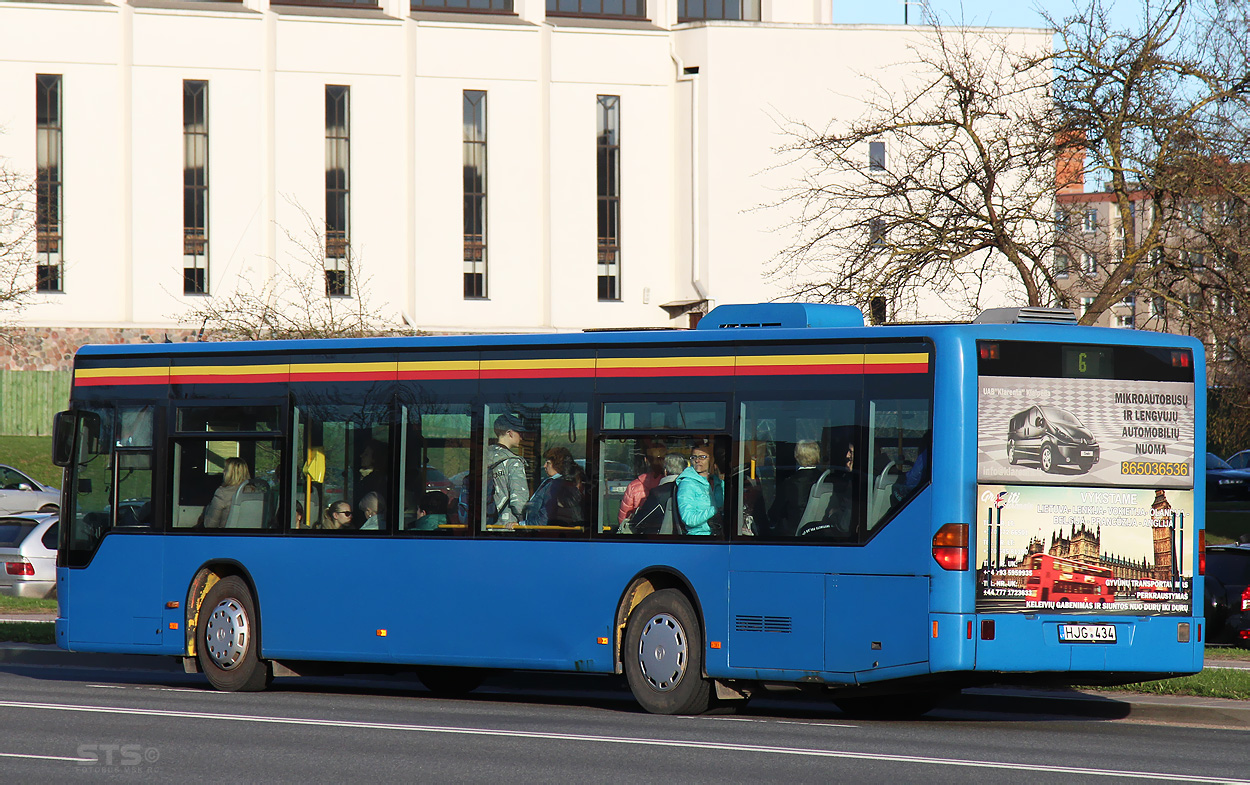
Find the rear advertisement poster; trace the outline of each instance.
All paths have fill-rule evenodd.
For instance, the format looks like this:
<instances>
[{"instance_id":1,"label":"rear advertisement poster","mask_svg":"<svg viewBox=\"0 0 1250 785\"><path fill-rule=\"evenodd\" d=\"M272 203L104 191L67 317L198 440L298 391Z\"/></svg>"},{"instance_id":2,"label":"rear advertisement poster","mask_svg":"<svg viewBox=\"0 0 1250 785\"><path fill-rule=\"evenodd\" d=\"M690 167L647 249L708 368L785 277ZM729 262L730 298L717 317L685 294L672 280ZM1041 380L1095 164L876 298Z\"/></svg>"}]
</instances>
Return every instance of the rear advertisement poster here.
<instances>
[{"instance_id":1,"label":"rear advertisement poster","mask_svg":"<svg viewBox=\"0 0 1250 785\"><path fill-rule=\"evenodd\" d=\"M1065 614L1192 615L1192 550L1194 542L1193 491L1161 488L1098 488L981 484L978 488L976 552L977 582L976 612L1039 612Z\"/></svg>"},{"instance_id":2,"label":"rear advertisement poster","mask_svg":"<svg viewBox=\"0 0 1250 785\"><path fill-rule=\"evenodd\" d=\"M1079 378L1049 378L981 376L978 380L978 481L985 483L1056 483L1067 485L1192 488L1194 468L1195 408L1193 383Z\"/></svg>"}]
</instances>

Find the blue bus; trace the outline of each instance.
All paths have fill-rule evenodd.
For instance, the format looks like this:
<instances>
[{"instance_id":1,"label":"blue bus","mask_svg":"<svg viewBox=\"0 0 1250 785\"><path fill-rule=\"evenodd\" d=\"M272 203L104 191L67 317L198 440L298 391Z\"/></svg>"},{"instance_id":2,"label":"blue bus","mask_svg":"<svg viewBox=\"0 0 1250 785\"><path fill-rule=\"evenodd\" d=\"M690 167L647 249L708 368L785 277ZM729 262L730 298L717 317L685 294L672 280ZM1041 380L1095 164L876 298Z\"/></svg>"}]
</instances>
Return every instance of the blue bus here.
<instances>
[{"instance_id":1,"label":"blue bus","mask_svg":"<svg viewBox=\"0 0 1250 785\"><path fill-rule=\"evenodd\" d=\"M222 690L261 690L275 677L366 667L414 673L436 693L464 693L495 668L623 674L640 704L653 713L696 713L771 690L822 692L846 712L884 716L917 715L954 690L984 682L1122 683L1196 672L1202 668L1201 595L1204 483L1194 483L1195 459L1206 451L1202 344L1184 336L1076 326L1070 311L995 308L971 323L868 326L852 306L788 304L718 306L692 330L83 347L76 355L71 409L57 416L53 459L66 470L58 560L58 644L68 650L171 655Z\"/></svg>"}]
</instances>

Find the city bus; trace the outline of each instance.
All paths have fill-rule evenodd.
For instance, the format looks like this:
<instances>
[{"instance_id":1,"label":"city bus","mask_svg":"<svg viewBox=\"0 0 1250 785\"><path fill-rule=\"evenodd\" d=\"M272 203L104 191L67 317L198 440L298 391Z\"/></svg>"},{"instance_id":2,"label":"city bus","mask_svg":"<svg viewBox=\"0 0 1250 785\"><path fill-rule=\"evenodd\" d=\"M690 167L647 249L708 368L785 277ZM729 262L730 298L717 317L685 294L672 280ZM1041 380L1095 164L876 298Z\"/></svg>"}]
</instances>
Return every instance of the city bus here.
<instances>
[{"instance_id":1,"label":"city bus","mask_svg":"<svg viewBox=\"0 0 1250 785\"><path fill-rule=\"evenodd\" d=\"M1202 344L1183 336L1076 326L1071 312L1033 309L988 310L971 323L868 326L854 306L783 303L718 306L690 330L590 331L576 334L406 337L83 347L76 355L70 409L56 416L53 459L66 469L58 561L57 643L66 650L169 655L222 690L262 690L276 677L360 669L412 673L438 694L467 693L494 670L620 673L648 712L688 715L771 691L822 693L848 713L913 717L960 688L989 681L1130 682L1200 671L1203 483L1192 480L1205 438ZM1117 586L1114 600L1096 605L1035 599L1016 586L1021 560L1055 532L1100 558L1128 560L1166 579ZM1094 433L1100 454L1088 467L1010 461L1011 418L1034 403L1062 407ZM676 523L635 531L624 505L634 481L644 502L675 482ZM1164 506L1186 525L1161 535L1151 521Z\"/></svg>"}]
</instances>

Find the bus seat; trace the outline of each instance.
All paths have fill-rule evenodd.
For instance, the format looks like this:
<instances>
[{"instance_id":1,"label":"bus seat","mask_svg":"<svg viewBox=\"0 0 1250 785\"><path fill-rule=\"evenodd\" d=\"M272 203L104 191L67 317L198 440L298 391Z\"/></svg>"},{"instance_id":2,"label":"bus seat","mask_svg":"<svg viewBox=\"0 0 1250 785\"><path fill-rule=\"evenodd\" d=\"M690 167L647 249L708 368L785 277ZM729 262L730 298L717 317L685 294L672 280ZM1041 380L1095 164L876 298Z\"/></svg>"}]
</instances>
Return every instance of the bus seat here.
<instances>
[{"instance_id":1,"label":"bus seat","mask_svg":"<svg viewBox=\"0 0 1250 785\"><path fill-rule=\"evenodd\" d=\"M816 482L812 485L806 505L796 528L796 533L803 528L805 524L821 521L824 517L833 495L833 483L830 477L830 469L825 469Z\"/></svg>"},{"instance_id":2,"label":"bus seat","mask_svg":"<svg viewBox=\"0 0 1250 785\"><path fill-rule=\"evenodd\" d=\"M873 486L872 497L870 501L868 527L870 529L877 525L885 516L890 511L892 488L899 476L893 473L896 463L891 460L878 476Z\"/></svg>"},{"instance_id":3,"label":"bus seat","mask_svg":"<svg viewBox=\"0 0 1250 785\"><path fill-rule=\"evenodd\" d=\"M262 528L265 518L266 500L267 492L264 488L248 483L242 483L234 496L224 528Z\"/></svg>"}]
</instances>

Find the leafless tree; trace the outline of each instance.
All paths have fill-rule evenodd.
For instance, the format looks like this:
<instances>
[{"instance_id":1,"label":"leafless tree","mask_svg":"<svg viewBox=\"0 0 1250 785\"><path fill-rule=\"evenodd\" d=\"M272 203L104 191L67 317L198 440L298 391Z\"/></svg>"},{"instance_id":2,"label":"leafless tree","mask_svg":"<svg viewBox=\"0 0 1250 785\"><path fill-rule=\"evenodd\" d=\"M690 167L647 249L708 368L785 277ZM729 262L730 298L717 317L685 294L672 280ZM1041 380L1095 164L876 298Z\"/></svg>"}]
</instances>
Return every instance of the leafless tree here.
<instances>
[{"instance_id":1,"label":"leafless tree","mask_svg":"<svg viewBox=\"0 0 1250 785\"><path fill-rule=\"evenodd\" d=\"M1248 189L1250 66L1247 47L1250 31L1244 0L1147 0L1135 29L1115 29L1101 0L1095 0L1061 21L1050 20L1059 31L1054 91L1057 119L1073 137L1084 140L1088 175L1104 180L1114 222L1089 235L1092 268L1077 267L1068 290L1091 297L1081 321L1091 323L1116 303L1144 298L1165 307L1152 309L1164 329L1183 328L1208 339L1240 313L1250 315L1250 274L1242 253ZM1070 246L1077 233L1068 231Z\"/></svg>"},{"instance_id":2,"label":"leafless tree","mask_svg":"<svg viewBox=\"0 0 1250 785\"><path fill-rule=\"evenodd\" d=\"M29 298L34 289L34 261L33 257L35 228L33 208L33 189L29 180L12 168L6 159L0 158L0 339L7 339L12 316Z\"/></svg>"},{"instance_id":3,"label":"leafless tree","mask_svg":"<svg viewBox=\"0 0 1250 785\"><path fill-rule=\"evenodd\" d=\"M413 332L398 329L369 303L370 277L362 275L359 257L349 244L333 243L333 264L326 265L330 257L325 235L319 223L302 207L294 205L303 216L305 227L302 232L283 231L293 248L284 263L275 264L276 274L270 280L253 269L238 277L238 286L232 295L206 297L200 307L181 315L180 321L200 330L203 339L236 341L346 337L370 337ZM344 277L340 280L347 294L331 294L327 276L328 266Z\"/></svg>"},{"instance_id":4,"label":"leafless tree","mask_svg":"<svg viewBox=\"0 0 1250 785\"><path fill-rule=\"evenodd\" d=\"M778 259L771 274L793 282L789 293L799 299L869 305L874 298L885 298L899 312L924 313L926 294L943 295L947 306L965 312L978 310L985 287L1012 286L1029 305L1048 304L1054 297L1048 243L1052 233L1055 181L1049 99L1049 51L1023 52L1006 36L935 26L911 52L912 58L880 76L864 76L873 85L861 117L845 125L820 129L796 124L788 153L805 173L782 204L796 213L796 243Z\"/></svg>"},{"instance_id":5,"label":"leafless tree","mask_svg":"<svg viewBox=\"0 0 1250 785\"><path fill-rule=\"evenodd\" d=\"M1163 299L1175 313L1212 329L1226 323L1229 310L1250 315L1245 254L1231 242L1239 234L1213 224L1211 206L1220 201L1226 225L1245 224L1248 98L1250 91L1248 0L1147 0L1135 30L1114 28L1100 0L1080 0L1070 17L1050 21L1059 32L1054 52L1024 52L996 32L934 27L906 64L902 91L879 78L859 120L819 131L800 125L787 151L805 174L783 203L797 209L796 240L771 271L791 284L794 298L866 305L881 296L897 311L926 315L924 293L939 293L945 309L972 312L990 287L1026 305L1083 305L1082 323L1092 323L1124 298ZM1056 205L1055 190L1085 182L1105 178L1117 221L1093 235L1075 231ZM1075 265L1056 276L1056 254L1074 259L1090 252L1093 267ZM1194 270L1195 236L1204 237L1203 253L1217 264ZM885 143L886 165L875 167L869 153L873 142ZM1192 292L1200 292L1209 313L1193 313ZM1123 240L1106 234L1130 226Z\"/></svg>"}]
</instances>

